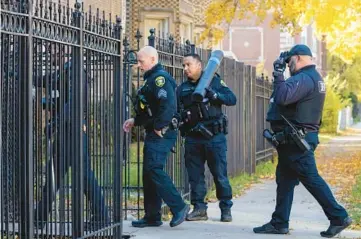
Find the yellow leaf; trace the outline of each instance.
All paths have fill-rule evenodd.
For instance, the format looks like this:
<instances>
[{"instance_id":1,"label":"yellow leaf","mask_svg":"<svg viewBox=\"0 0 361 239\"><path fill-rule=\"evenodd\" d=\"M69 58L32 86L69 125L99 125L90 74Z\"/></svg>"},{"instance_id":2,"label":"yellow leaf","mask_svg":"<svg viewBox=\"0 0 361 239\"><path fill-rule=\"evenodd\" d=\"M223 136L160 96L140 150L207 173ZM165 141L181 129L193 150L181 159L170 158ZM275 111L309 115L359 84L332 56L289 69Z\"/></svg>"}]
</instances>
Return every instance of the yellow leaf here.
<instances>
[{"instance_id":1,"label":"yellow leaf","mask_svg":"<svg viewBox=\"0 0 361 239\"><path fill-rule=\"evenodd\" d=\"M360 0L291 0L287 1L283 0L260 0L256 1L246 0L218 0L211 3L206 11L205 16L207 26L201 37L202 41L207 40L215 41L215 43L223 38L224 34L220 34L231 23L234 18L242 19L246 19L252 16L256 16L256 23L260 23L264 21L268 13L272 11L272 18L270 22L271 27L279 26L293 35L300 32L303 26L310 24L314 24L317 36L321 39L322 36L327 36L327 47L330 53L338 56L343 60L350 63L358 54L361 54L361 7Z\"/></svg>"}]
</instances>

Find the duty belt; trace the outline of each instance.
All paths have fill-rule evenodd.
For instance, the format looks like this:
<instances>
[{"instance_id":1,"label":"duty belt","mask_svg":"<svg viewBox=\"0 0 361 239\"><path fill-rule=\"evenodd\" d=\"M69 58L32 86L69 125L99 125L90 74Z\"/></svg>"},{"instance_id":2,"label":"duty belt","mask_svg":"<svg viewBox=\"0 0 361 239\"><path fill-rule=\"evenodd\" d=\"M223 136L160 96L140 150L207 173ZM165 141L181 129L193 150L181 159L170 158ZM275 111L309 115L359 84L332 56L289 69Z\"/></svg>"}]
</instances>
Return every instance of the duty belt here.
<instances>
[{"instance_id":1,"label":"duty belt","mask_svg":"<svg viewBox=\"0 0 361 239\"><path fill-rule=\"evenodd\" d=\"M275 132L274 136L280 144L285 144L294 143L293 140L289 139L291 138L289 137L286 129L282 130L284 131ZM302 127L297 127L298 130L302 130L304 133L304 135L307 135L309 133L317 132L317 130L313 130Z\"/></svg>"},{"instance_id":2,"label":"duty belt","mask_svg":"<svg viewBox=\"0 0 361 239\"><path fill-rule=\"evenodd\" d=\"M194 127L193 127L187 135L192 136L197 136L201 135L208 139L212 138L213 136L218 134L221 133L228 134L228 120L226 116L223 116L223 117L209 121L205 122L200 122Z\"/></svg>"},{"instance_id":3,"label":"duty belt","mask_svg":"<svg viewBox=\"0 0 361 239\"><path fill-rule=\"evenodd\" d=\"M302 150L302 152L308 151L312 148L311 147L307 141L305 139L306 135L312 132L307 132L306 130L302 129L291 128L286 127L283 131L272 134L268 134L271 133L266 129L263 134L266 139L272 144L276 147L281 144L294 144L298 146L298 148Z\"/></svg>"},{"instance_id":4,"label":"duty belt","mask_svg":"<svg viewBox=\"0 0 361 239\"><path fill-rule=\"evenodd\" d=\"M173 117L170 123L166 126L161 129L161 131L163 135L170 130L177 130L178 128L178 119L174 117ZM147 123L144 126L146 132L152 132L154 129L154 119L149 119Z\"/></svg>"}]
</instances>

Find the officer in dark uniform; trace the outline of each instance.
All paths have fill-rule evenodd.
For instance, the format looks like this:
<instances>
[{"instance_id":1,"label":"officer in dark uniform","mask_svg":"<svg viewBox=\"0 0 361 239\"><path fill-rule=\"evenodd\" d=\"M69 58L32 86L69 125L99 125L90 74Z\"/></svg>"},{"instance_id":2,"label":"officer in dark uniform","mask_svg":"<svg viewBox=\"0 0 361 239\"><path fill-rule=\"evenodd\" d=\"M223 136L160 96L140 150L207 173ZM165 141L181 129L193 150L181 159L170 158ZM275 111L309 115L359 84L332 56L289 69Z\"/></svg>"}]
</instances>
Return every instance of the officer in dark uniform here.
<instances>
[{"instance_id":1,"label":"officer in dark uniform","mask_svg":"<svg viewBox=\"0 0 361 239\"><path fill-rule=\"evenodd\" d=\"M295 186L301 182L305 187L315 198L322 207L326 215L330 221L330 227L325 231L321 232L321 236L330 238L336 235L349 226L352 222L345 209L337 203L329 187L319 174L315 163L314 152L319 142L318 137L318 132L320 127L326 91L325 84L320 74L316 71L315 66L312 62L312 54L309 48L305 45L295 45L289 52L281 53L280 57L274 62L274 90L270 100L270 105L267 117L273 131L274 146L277 146L277 150L279 158L276 172L277 192L277 198L276 207L270 222L262 226L253 229L255 233L282 234L287 234L289 231L289 219ZM283 74L286 67L287 62L291 76L285 82Z\"/></svg>"},{"instance_id":2,"label":"officer in dark uniform","mask_svg":"<svg viewBox=\"0 0 361 239\"><path fill-rule=\"evenodd\" d=\"M49 159L46 164L46 182L44 186L41 199L37 204L35 215L36 227L40 229L44 227L53 204L56 198L56 193L64 182L66 174L74 162L67 156L70 149L68 143L72 135L69 130L71 126L69 117L70 113L70 87L72 79L71 67L71 61L68 61L58 70L49 75L46 75L36 81L36 86L45 88L52 86L53 88L49 90L49 95L43 99L44 108L51 110L51 118L46 126L45 131L46 137L49 142L53 141L53 144L49 143L48 149L52 152L53 160ZM88 138L86 134L86 124L84 119L83 145L84 159L83 157L84 175L84 194L90 203L92 215L90 222L85 223L85 230L89 231L96 230L102 227L108 226L110 222L107 206L98 181L91 167L91 163L88 148ZM84 98L86 101L87 85L87 74L84 72L85 93ZM53 174L55 174L56 180L54 183ZM60 91L58 98L56 91ZM64 131L59 131L62 126ZM62 71L63 77L60 77Z\"/></svg>"},{"instance_id":3,"label":"officer in dark uniform","mask_svg":"<svg viewBox=\"0 0 361 239\"><path fill-rule=\"evenodd\" d=\"M129 132L133 126L144 126L146 133L143 152L144 156L143 167L144 203L145 213L144 218L132 222L132 226L137 227L158 226L162 225L161 216L161 210L162 198L169 207L173 215L170 226L175 227L183 222L189 210L189 206L183 200L181 196L176 189L171 179L164 170L165 163L171 150L175 144L177 136L177 123L174 122L176 114L176 98L175 94L176 82L163 68L158 62L158 52L152 47L146 46L137 53L138 66L144 73L144 85L139 89L136 104L137 113L136 117L126 120L123 125L124 132Z\"/></svg>"},{"instance_id":4,"label":"officer in dark uniform","mask_svg":"<svg viewBox=\"0 0 361 239\"><path fill-rule=\"evenodd\" d=\"M236 98L234 94L220 78L217 74L213 78L207 91L205 101L198 103L192 102L192 94L195 89L202 74L202 67L200 57L196 54L189 54L184 57L183 62L184 72L188 79L177 88L178 106L183 124L180 128L182 136L185 136L185 162L189 178L191 189L191 203L194 207L192 212L187 216L187 220L192 221L203 220L207 220L207 204L204 200L207 192L205 181L205 165L206 160L213 176L216 187L216 192L221 212L221 222L232 222L231 210L232 204L232 191L227 174L227 162L226 158L227 144L225 133L227 135L227 118L222 112L222 105L232 106L236 104Z\"/></svg>"}]
</instances>

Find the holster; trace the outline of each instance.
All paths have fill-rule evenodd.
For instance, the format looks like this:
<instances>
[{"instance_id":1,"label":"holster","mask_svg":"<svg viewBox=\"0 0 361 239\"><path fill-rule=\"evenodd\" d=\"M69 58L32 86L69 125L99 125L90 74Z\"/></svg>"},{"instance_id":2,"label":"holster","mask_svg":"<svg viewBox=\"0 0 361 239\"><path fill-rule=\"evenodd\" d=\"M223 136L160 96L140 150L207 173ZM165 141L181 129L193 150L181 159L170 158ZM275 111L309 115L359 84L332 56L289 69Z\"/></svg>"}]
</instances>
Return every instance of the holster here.
<instances>
[{"instance_id":1,"label":"holster","mask_svg":"<svg viewBox=\"0 0 361 239\"><path fill-rule=\"evenodd\" d=\"M290 127L286 127L284 130L275 134L275 137L280 144L293 144L297 145L299 149L303 152L305 152L311 149L310 145L308 143L305 139L306 134L305 134L303 129L298 129L298 131L295 130Z\"/></svg>"},{"instance_id":2,"label":"holster","mask_svg":"<svg viewBox=\"0 0 361 239\"><path fill-rule=\"evenodd\" d=\"M210 139L215 135L201 123L198 123L191 131L195 132L199 132L201 135L207 139Z\"/></svg>"},{"instance_id":3,"label":"holster","mask_svg":"<svg viewBox=\"0 0 361 239\"><path fill-rule=\"evenodd\" d=\"M289 134L290 137L293 141L298 147L302 152L305 152L310 150L311 148L307 141L304 139L305 135L305 133L304 135L301 128L301 131L290 130L292 131Z\"/></svg>"},{"instance_id":4,"label":"holster","mask_svg":"<svg viewBox=\"0 0 361 239\"><path fill-rule=\"evenodd\" d=\"M213 137L215 135L222 133L227 134L228 132L228 120L226 116L224 114L221 118L208 121L209 122L201 122L197 123L197 125L192 128L189 133L196 132L201 133L205 138L209 139Z\"/></svg>"},{"instance_id":5,"label":"holster","mask_svg":"<svg viewBox=\"0 0 361 239\"><path fill-rule=\"evenodd\" d=\"M162 130L161 128L161 132L163 135L170 130L177 130L179 127L179 122L177 117L173 117L169 125L164 127Z\"/></svg>"}]
</instances>

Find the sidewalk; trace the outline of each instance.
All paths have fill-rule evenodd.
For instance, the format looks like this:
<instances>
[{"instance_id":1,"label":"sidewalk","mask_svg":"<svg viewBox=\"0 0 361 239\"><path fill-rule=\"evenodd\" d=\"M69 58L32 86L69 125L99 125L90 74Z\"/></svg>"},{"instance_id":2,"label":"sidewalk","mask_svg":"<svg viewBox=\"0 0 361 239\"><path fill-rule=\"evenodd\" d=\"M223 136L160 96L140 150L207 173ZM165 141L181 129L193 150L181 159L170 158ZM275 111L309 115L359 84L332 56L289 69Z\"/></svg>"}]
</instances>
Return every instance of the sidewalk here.
<instances>
[{"instance_id":1,"label":"sidewalk","mask_svg":"<svg viewBox=\"0 0 361 239\"><path fill-rule=\"evenodd\" d=\"M140 229L131 227L130 221L124 221L124 234L129 234L138 239L181 239L185 238L192 239L239 239L243 238L248 239L278 238L307 239L317 239L322 238L319 233L327 228L329 223L321 208L316 201L308 192L302 184L296 187L293 206L291 214L290 229L290 235L285 236L279 235L261 235L253 233L252 228L263 224L269 221L275 206L276 189L276 185L274 181L264 181L263 183L255 185L242 196L234 200L234 205L232 209L233 218L233 222L229 223L223 223L219 221L220 213L217 202L209 204L208 214L209 220L205 222L185 222L179 226L174 228L169 228L169 222L164 222L163 226L156 228L146 228ZM360 134L352 136L340 136L336 137L326 144L321 146L318 150L325 152L336 151L341 151L347 155L348 150L361 150L361 123L353 127L360 130ZM341 238L361 239L361 231L353 231L347 230L341 233ZM343 148L337 145L343 145Z\"/></svg>"}]
</instances>

